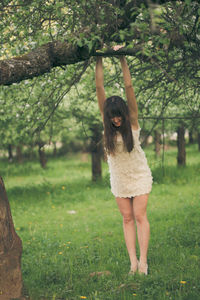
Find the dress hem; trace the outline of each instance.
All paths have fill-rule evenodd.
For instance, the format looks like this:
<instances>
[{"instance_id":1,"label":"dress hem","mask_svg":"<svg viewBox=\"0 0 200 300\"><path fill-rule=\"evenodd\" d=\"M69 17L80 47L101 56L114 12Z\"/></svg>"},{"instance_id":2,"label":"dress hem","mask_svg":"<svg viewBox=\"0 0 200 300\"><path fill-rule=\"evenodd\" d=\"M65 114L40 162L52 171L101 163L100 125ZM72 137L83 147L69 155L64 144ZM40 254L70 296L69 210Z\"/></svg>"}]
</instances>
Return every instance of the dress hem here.
<instances>
[{"instance_id":1,"label":"dress hem","mask_svg":"<svg viewBox=\"0 0 200 300\"><path fill-rule=\"evenodd\" d=\"M117 197L122 198L131 198L142 195L149 194L151 192L152 188L151 189L145 192L139 192L135 194L129 194L125 196L123 195L116 195L111 191L113 195L117 198Z\"/></svg>"}]
</instances>

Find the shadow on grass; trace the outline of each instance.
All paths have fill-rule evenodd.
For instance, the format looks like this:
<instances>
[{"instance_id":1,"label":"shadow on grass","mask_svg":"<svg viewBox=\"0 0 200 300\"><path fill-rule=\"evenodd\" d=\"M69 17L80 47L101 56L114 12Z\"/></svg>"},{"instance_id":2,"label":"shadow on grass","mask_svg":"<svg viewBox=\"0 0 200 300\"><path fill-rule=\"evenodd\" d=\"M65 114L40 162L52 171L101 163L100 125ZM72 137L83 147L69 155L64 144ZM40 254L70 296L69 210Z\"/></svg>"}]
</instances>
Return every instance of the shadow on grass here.
<instances>
[{"instance_id":1,"label":"shadow on grass","mask_svg":"<svg viewBox=\"0 0 200 300\"><path fill-rule=\"evenodd\" d=\"M8 161L4 159L0 159L0 176L4 177L5 176L23 176L44 175L48 173L49 171L51 172L63 167L67 170L71 170L73 171L76 167L77 169L81 168L81 170L90 169L90 162L85 162L81 161L75 157L68 157L62 156L64 157L52 158L47 162L47 166L44 170L40 165L38 160L36 159L22 162L24 163L19 163L15 161L9 163Z\"/></svg>"},{"instance_id":2,"label":"shadow on grass","mask_svg":"<svg viewBox=\"0 0 200 300\"><path fill-rule=\"evenodd\" d=\"M0 172L0 176L4 177L7 176L30 176L39 174L44 173L44 175L46 170L45 170L41 168L40 164L36 161L31 160L31 161L20 163L14 162L8 163L8 162L4 160L0 160L0 164L1 168Z\"/></svg>"},{"instance_id":3,"label":"shadow on grass","mask_svg":"<svg viewBox=\"0 0 200 300\"><path fill-rule=\"evenodd\" d=\"M88 193L93 193L97 190L108 188L109 190L109 183L107 179L93 182L89 179L85 178L80 178L82 179L77 179L71 182L64 181L60 183L53 184L47 180L45 180L38 184L34 183L30 185L18 186L11 187L7 189L7 193L8 197L10 203L14 202L15 203L25 204L28 203L30 204L41 203L51 198L55 203L62 203L63 201L77 202L86 200Z\"/></svg>"},{"instance_id":4,"label":"shadow on grass","mask_svg":"<svg viewBox=\"0 0 200 300\"><path fill-rule=\"evenodd\" d=\"M195 180L199 181L200 167L200 163L196 165L182 166L179 167L175 166L165 166L164 169L160 166L152 169L152 175L155 183L166 183L181 184L185 184Z\"/></svg>"},{"instance_id":5,"label":"shadow on grass","mask_svg":"<svg viewBox=\"0 0 200 300\"><path fill-rule=\"evenodd\" d=\"M45 178L38 184L34 183L26 185L10 187L7 190L8 197L10 202L21 203L39 203L49 199L51 197L57 203L65 201L75 202L84 201L87 197L88 193L95 193L96 190L101 190L110 189L110 182L109 175L110 174L106 173L103 179L96 182L92 182L90 178L84 177L79 177L67 182L68 181L62 181L58 183L52 183ZM172 184L181 185L190 183L192 181L193 183L199 180L199 176L200 164L199 164L194 166L194 165L185 167L167 166L164 171L164 177L163 175L163 171L161 167L156 168L152 170L153 180L154 178L154 183L161 184L163 183L168 184Z\"/></svg>"}]
</instances>

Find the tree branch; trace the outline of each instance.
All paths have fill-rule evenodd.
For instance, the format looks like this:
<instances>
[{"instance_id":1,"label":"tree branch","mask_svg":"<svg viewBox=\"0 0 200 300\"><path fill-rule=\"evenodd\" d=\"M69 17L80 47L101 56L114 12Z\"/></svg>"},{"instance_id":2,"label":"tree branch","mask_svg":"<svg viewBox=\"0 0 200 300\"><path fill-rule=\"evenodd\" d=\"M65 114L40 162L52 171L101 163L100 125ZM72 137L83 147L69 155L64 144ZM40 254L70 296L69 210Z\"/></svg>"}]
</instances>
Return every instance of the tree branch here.
<instances>
[{"instance_id":1,"label":"tree branch","mask_svg":"<svg viewBox=\"0 0 200 300\"><path fill-rule=\"evenodd\" d=\"M86 43L90 44L90 50L87 45L80 47L71 43L58 41L54 42L50 42L26 54L10 59L0 60L0 85L8 85L19 82L23 80L39 76L49 72L54 67L78 63L78 62L87 60L90 56L110 56L123 55L136 56L143 61L151 63L152 58L156 63L156 57L152 56L151 58L143 52L143 46L138 44L132 48L125 47L116 52L112 50L108 49L105 51L98 51L99 47L96 41L92 40L91 32L89 30ZM132 8L136 9L141 6L141 3L148 7L150 3L163 4L171 1L163 0L145 0L141 1L137 0L131 0L125 6L124 1L120 1L120 8L123 8L125 12L120 20L122 28L129 28L131 22L134 22L134 19L131 8L129 6L131 2ZM181 33L177 32L171 37L166 37L170 39L170 49L168 50L175 48L184 49L184 43L186 40ZM112 25L107 32L103 31L100 37L104 42L108 41L108 44L114 39L113 34L116 30ZM140 39L142 32L136 30L130 35L131 41ZM158 27L158 32L154 30L154 31L148 34L154 36L161 32ZM195 49L195 55L198 53ZM118 23L119 28L120 30L120 25ZM89 39L91 34L91 40ZM106 34L106 39L104 39Z\"/></svg>"},{"instance_id":2,"label":"tree branch","mask_svg":"<svg viewBox=\"0 0 200 300\"><path fill-rule=\"evenodd\" d=\"M74 64L81 61L87 60L89 56L89 52L87 47L80 47L72 45L66 42L58 42L50 42L24 55L12 58L13 59L0 60L0 85L8 85L19 82L25 79L30 79L44 74L49 72L53 67L71 64Z\"/></svg>"}]
</instances>

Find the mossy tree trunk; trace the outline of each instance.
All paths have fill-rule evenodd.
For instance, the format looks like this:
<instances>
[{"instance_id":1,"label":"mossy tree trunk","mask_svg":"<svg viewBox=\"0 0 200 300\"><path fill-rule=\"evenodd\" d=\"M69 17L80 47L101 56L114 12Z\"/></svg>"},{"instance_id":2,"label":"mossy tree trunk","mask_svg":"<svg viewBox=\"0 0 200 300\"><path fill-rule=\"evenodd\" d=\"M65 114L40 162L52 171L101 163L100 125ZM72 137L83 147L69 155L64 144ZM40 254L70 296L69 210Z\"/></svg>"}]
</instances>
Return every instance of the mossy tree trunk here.
<instances>
[{"instance_id":1,"label":"mossy tree trunk","mask_svg":"<svg viewBox=\"0 0 200 300\"><path fill-rule=\"evenodd\" d=\"M22 289L22 281L21 264L22 244L21 240L15 231L10 208L4 185L3 180L0 176L0 300L7 300L21 297Z\"/></svg>"}]
</instances>

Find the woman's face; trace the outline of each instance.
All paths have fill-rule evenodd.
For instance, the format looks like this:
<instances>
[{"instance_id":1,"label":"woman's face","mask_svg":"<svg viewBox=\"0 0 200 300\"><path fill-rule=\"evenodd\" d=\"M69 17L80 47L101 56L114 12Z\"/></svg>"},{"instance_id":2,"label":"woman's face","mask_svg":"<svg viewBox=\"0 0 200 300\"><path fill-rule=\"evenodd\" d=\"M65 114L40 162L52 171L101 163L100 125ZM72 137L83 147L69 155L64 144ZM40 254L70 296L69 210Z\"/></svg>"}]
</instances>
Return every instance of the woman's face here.
<instances>
[{"instance_id":1,"label":"woman's face","mask_svg":"<svg viewBox=\"0 0 200 300\"><path fill-rule=\"evenodd\" d=\"M121 126L122 122L122 117L118 116L111 118L111 121L114 126L119 127Z\"/></svg>"}]
</instances>

